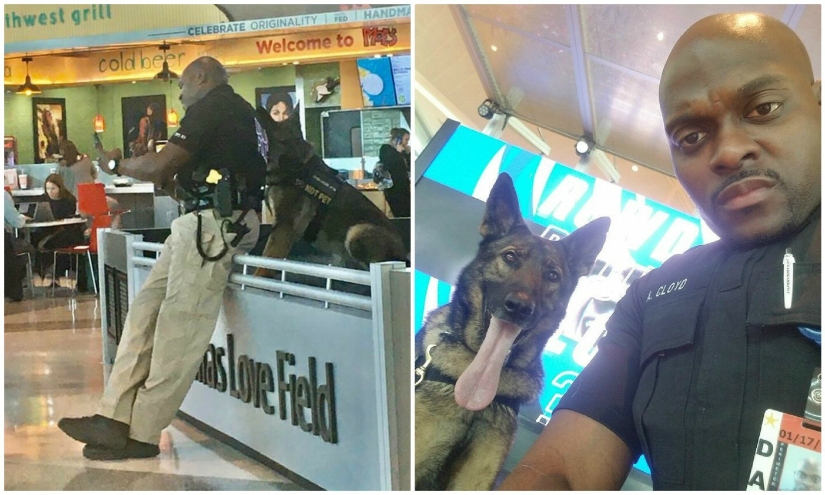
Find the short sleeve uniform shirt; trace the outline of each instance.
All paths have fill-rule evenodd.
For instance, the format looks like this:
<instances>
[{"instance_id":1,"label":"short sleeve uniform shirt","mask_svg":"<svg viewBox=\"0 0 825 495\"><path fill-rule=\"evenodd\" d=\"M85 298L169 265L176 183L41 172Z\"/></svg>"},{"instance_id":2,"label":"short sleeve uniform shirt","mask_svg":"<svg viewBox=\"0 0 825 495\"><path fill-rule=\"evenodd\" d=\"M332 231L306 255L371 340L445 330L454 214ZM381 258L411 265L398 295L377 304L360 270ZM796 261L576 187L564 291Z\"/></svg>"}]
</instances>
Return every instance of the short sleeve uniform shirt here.
<instances>
[{"instance_id":1,"label":"short sleeve uniform shirt","mask_svg":"<svg viewBox=\"0 0 825 495\"><path fill-rule=\"evenodd\" d=\"M206 171L227 168L232 175L233 188L237 186L235 179L242 173L247 181L247 190L259 192L264 183L266 164L259 151L254 108L228 85L222 85L215 88L188 108L179 128L168 141L184 148L193 155L193 159L178 172L178 184L190 192L196 187L192 177L196 170Z\"/></svg>"},{"instance_id":2,"label":"short sleeve uniform shirt","mask_svg":"<svg viewBox=\"0 0 825 495\"><path fill-rule=\"evenodd\" d=\"M765 409L773 409L802 417L814 369L820 365L821 349L797 330L798 325L821 327L821 295L820 214L818 208L801 232L778 243L745 251L730 250L719 242L696 248L677 256L633 283L606 325L606 333L598 343L598 353L565 394L557 409L575 410L604 424L626 443L635 457L644 453L651 466L654 489L743 490L747 484ZM787 248L795 255L793 308L784 309L782 278L783 257Z\"/></svg>"}]
</instances>

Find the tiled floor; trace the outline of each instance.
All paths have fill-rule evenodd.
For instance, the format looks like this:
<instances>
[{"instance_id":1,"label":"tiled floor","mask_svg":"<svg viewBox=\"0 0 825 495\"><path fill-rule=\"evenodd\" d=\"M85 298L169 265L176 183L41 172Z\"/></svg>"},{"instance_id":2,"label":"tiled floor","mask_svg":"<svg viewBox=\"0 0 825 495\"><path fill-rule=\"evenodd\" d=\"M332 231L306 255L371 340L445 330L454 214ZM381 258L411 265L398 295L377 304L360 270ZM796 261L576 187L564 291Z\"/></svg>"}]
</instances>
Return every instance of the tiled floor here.
<instances>
[{"instance_id":1,"label":"tiled floor","mask_svg":"<svg viewBox=\"0 0 825 495\"><path fill-rule=\"evenodd\" d=\"M82 445L63 434L55 425L60 418L93 415L103 387L100 318L100 307L93 296L47 298L43 296L18 303L4 302L5 351L4 380L5 471L4 488L10 490L296 490L300 488L266 467L177 419L164 432L160 444L161 454L157 458L108 462L91 461L81 457Z\"/></svg>"}]
</instances>

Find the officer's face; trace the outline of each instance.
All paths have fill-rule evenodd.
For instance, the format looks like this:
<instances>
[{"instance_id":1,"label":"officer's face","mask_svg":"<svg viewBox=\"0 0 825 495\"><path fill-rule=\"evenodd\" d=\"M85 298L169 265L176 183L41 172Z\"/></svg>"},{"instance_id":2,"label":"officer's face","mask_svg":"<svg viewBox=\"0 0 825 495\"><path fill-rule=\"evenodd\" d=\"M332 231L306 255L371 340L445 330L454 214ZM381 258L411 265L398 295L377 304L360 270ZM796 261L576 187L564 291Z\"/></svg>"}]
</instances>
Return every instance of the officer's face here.
<instances>
[{"instance_id":1,"label":"officer's face","mask_svg":"<svg viewBox=\"0 0 825 495\"><path fill-rule=\"evenodd\" d=\"M791 232L803 222L821 201L820 170L820 131L821 121L818 89L794 57L789 57L782 43L765 42L759 43L717 38L695 40L672 55L661 84L660 101L676 175L713 230L722 238L736 245L750 245L770 241Z\"/></svg>"},{"instance_id":2,"label":"officer's face","mask_svg":"<svg viewBox=\"0 0 825 495\"><path fill-rule=\"evenodd\" d=\"M821 479L820 464L811 462L809 460L805 460L800 463L799 469L794 474L794 491L821 491Z\"/></svg>"},{"instance_id":3,"label":"officer's face","mask_svg":"<svg viewBox=\"0 0 825 495\"><path fill-rule=\"evenodd\" d=\"M178 84L181 92L179 98L184 109L186 109L191 105L197 101L199 93L199 87L195 72L191 70L185 70L180 79Z\"/></svg>"}]
</instances>

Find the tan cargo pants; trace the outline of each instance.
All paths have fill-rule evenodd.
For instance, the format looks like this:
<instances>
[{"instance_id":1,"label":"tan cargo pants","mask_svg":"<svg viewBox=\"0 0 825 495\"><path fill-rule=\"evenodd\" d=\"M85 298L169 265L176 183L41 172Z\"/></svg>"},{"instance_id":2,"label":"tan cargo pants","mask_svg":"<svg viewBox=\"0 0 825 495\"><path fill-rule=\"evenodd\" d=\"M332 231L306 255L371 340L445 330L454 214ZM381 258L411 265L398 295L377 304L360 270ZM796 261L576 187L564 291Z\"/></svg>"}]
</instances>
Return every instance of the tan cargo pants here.
<instances>
[{"instance_id":1,"label":"tan cargo pants","mask_svg":"<svg viewBox=\"0 0 825 495\"><path fill-rule=\"evenodd\" d=\"M131 439L158 445L162 430L170 424L190 388L215 329L231 269L233 254L248 252L258 241L260 224L255 211L249 211L243 221L250 229L235 249L230 245L226 255L214 263L202 259L196 248L197 213L189 213L173 221L170 235L147 279L130 306L111 374L98 410L98 414L129 424ZM224 245L220 232L222 220L216 219L213 210L202 211L202 247L208 256L219 254ZM229 244L236 236L224 230L224 237ZM233 221L243 212L234 211Z\"/></svg>"}]
</instances>

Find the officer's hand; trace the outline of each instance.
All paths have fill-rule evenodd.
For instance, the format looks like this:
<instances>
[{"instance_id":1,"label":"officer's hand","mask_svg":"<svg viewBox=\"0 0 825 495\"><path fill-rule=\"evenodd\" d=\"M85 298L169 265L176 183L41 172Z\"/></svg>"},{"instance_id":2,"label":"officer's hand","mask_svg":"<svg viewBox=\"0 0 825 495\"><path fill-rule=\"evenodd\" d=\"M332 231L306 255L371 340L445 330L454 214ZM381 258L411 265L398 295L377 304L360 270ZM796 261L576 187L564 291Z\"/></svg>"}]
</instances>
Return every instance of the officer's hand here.
<instances>
[{"instance_id":1,"label":"officer's hand","mask_svg":"<svg viewBox=\"0 0 825 495\"><path fill-rule=\"evenodd\" d=\"M98 168L103 172L109 175L116 175L108 166L108 162L111 160L122 160L122 152L118 147L110 151L106 151L102 149L98 149Z\"/></svg>"}]
</instances>

